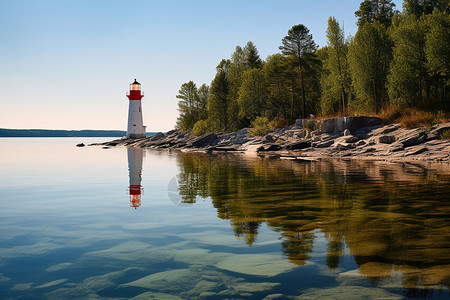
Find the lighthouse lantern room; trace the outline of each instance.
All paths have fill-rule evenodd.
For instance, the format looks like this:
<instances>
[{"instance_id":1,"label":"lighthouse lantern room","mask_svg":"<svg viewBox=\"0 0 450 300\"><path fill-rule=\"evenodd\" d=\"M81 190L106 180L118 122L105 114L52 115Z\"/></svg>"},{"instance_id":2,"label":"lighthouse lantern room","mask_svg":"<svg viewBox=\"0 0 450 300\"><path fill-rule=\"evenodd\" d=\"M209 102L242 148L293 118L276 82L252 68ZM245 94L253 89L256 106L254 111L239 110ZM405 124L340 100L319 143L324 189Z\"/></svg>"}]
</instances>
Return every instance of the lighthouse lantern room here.
<instances>
[{"instance_id":1,"label":"lighthouse lantern room","mask_svg":"<svg viewBox=\"0 0 450 300\"><path fill-rule=\"evenodd\" d=\"M130 90L127 94L129 101L128 125L127 128L127 138L140 138L145 137L146 128L143 124L141 99L145 96L141 90L141 85L135 80L130 86Z\"/></svg>"}]
</instances>

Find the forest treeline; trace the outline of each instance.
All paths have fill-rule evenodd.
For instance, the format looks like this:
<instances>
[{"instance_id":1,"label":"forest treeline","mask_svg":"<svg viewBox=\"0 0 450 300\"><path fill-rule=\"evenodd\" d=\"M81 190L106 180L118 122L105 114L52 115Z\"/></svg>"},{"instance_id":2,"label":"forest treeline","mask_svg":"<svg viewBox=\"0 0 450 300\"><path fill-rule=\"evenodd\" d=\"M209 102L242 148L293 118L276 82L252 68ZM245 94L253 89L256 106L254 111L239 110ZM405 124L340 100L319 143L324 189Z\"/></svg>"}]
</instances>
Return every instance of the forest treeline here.
<instances>
[{"instance_id":1,"label":"forest treeline","mask_svg":"<svg viewBox=\"0 0 450 300\"><path fill-rule=\"evenodd\" d=\"M364 0L355 13L358 29L355 35L346 37L343 28L334 16L328 19L327 35L327 45L319 49L305 24L294 25L281 40L280 52L261 60L256 46L250 41L243 47L237 46L230 59L222 59L216 68L216 74L210 85L204 84L198 86L192 81L182 84L177 97L179 114L176 127L183 130L193 130L197 135L209 132L232 131L260 122L287 123L299 118L314 116L347 115L377 113L392 106L432 111L448 112L450 108L447 92L450 81L450 0L404 0L401 13L391 0Z\"/></svg>"}]
</instances>

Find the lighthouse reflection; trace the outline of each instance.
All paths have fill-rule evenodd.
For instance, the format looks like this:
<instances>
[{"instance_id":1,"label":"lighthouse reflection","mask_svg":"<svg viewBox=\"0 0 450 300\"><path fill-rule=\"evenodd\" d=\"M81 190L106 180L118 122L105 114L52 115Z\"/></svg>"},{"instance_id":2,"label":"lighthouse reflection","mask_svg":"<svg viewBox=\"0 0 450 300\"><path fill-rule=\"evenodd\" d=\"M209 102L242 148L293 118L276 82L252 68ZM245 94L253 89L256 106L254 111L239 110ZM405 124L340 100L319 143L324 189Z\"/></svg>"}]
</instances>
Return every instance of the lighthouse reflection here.
<instances>
[{"instance_id":1,"label":"lighthouse reflection","mask_svg":"<svg viewBox=\"0 0 450 300\"><path fill-rule=\"evenodd\" d=\"M127 192L130 197L130 207L136 208L141 206L141 196L143 192L143 189L141 185L142 176L141 178L143 159L144 153L142 149L136 148L131 148L127 148L128 165L129 175L129 186Z\"/></svg>"}]
</instances>

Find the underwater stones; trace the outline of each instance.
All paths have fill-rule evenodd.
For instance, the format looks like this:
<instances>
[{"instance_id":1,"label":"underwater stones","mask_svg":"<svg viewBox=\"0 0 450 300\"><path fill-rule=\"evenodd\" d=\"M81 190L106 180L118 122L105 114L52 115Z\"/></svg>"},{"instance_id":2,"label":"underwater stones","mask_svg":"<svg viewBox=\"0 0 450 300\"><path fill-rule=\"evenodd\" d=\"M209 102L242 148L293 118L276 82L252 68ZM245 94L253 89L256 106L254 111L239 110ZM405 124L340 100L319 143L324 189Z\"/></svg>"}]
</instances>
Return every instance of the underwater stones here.
<instances>
[{"instance_id":1,"label":"underwater stones","mask_svg":"<svg viewBox=\"0 0 450 300\"><path fill-rule=\"evenodd\" d=\"M404 298L400 295L389 292L381 288L366 287L354 286L337 286L339 287L324 289L310 289L300 296L294 299L345 299L351 300L370 299L387 299L391 300L402 299Z\"/></svg>"},{"instance_id":2,"label":"underwater stones","mask_svg":"<svg viewBox=\"0 0 450 300\"><path fill-rule=\"evenodd\" d=\"M49 282L36 287L35 288L39 289L51 287L58 285L67 281L69 279L63 278L65 279L61 279Z\"/></svg>"},{"instance_id":3,"label":"underwater stones","mask_svg":"<svg viewBox=\"0 0 450 300\"><path fill-rule=\"evenodd\" d=\"M4 283L10 280L10 278L0 273L0 284Z\"/></svg>"},{"instance_id":4,"label":"underwater stones","mask_svg":"<svg viewBox=\"0 0 450 300\"><path fill-rule=\"evenodd\" d=\"M180 292L190 290L195 287L195 286L199 280L199 274L189 269L174 269L176 270L171 270L152 274L131 282L121 285L121 287L131 286L136 287L147 288L164 292Z\"/></svg>"},{"instance_id":5,"label":"underwater stones","mask_svg":"<svg viewBox=\"0 0 450 300\"><path fill-rule=\"evenodd\" d=\"M102 264L102 260L103 261L107 260L111 264L111 260L115 260L132 262L136 262L136 265L143 262L148 263L158 263L167 261L172 258L166 251L155 248L149 244L138 242L127 242L112 247L108 249L93 252L89 252L83 255L80 261L87 262L93 264Z\"/></svg>"},{"instance_id":6,"label":"underwater stones","mask_svg":"<svg viewBox=\"0 0 450 300\"><path fill-rule=\"evenodd\" d=\"M11 289L11 290L16 291L24 291L28 290L32 288L33 283L17 283L19 284L15 284Z\"/></svg>"},{"instance_id":7,"label":"underwater stones","mask_svg":"<svg viewBox=\"0 0 450 300\"><path fill-rule=\"evenodd\" d=\"M67 268L75 264L73 263L61 263L59 264L58 264L48 268L46 271L49 272L54 272L62 270Z\"/></svg>"},{"instance_id":8,"label":"underwater stones","mask_svg":"<svg viewBox=\"0 0 450 300\"><path fill-rule=\"evenodd\" d=\"M129 299L132 300L148 300L152 299L159 300L182 300L184 299L175 295L163 293L155 292L146 292L144 293L132 298Z\"/></svg>"},{"instance_id":9,"label":"underwater stones","mask_svg":"<svg viewBox=\"0 0 450 300\"><path fill-rule=\"evenodd\" d=\"M282 273L289 271L296 267L296 266L290 263L286 260L277 255L263 254L235 254L224 259L218 262L216 265L218 268L234 272L250 275L264 276L268 277L275 276Z\"/></svg>"}]
</instances>

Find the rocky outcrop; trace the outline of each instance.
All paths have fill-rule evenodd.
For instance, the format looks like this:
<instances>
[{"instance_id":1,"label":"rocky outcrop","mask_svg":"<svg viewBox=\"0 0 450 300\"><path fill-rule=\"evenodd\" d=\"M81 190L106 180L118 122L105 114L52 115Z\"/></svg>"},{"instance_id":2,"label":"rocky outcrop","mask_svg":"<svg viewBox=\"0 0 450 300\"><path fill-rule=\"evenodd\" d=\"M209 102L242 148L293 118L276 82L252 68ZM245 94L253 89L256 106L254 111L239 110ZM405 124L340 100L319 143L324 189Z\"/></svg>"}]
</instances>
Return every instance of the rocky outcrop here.
<instances>
[{"instance_id":1,"label":"rocky outcrop","mask_svg":"<svg viewBox=\"0 0 450 300\"><path fill-rule=\"evenodd\" d=\"M265 136L249 136L250 128L246 128L230 133L212 133L197 137L193 136L191 131L184 132L172 131L165 133L158 133L151 137L138 139L121 139L99 144L108 147L122 145L130 147L135 147L157 149L180 149L184 151L221 152L240 152L255 153L269 157L341 157L363 159L397 161L426 160L450 162L450 140L439 140L439 138L446 130L450 130L450 122L437 125L428 130L424 128L404 129L398 124L382 126L378 118L368 117L349 117L345 118L336 118L316 121L315 125L297 126L306 123L298 120L294 125L272 130Z\"/></svg>"}]
</instances>

